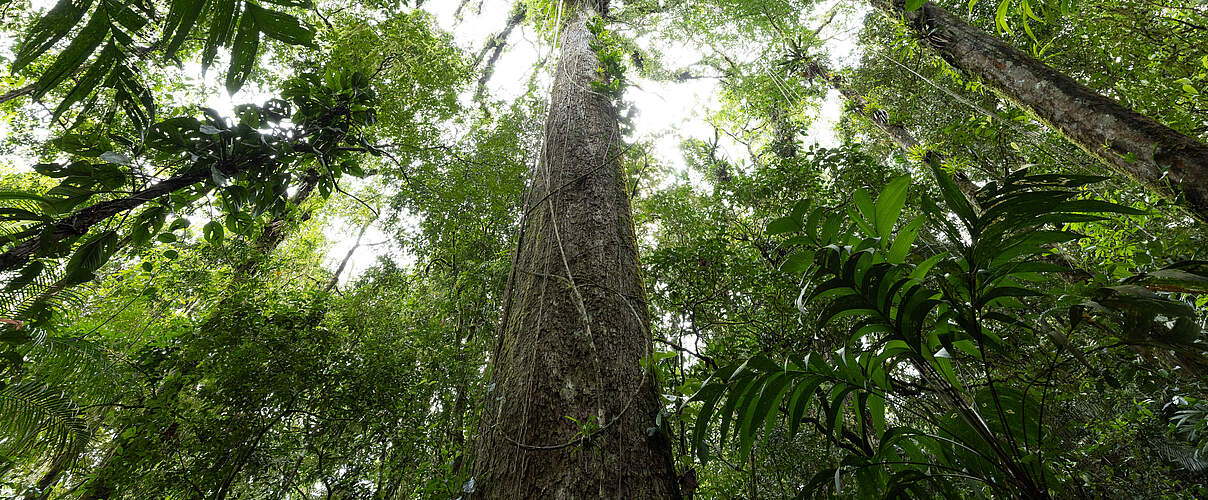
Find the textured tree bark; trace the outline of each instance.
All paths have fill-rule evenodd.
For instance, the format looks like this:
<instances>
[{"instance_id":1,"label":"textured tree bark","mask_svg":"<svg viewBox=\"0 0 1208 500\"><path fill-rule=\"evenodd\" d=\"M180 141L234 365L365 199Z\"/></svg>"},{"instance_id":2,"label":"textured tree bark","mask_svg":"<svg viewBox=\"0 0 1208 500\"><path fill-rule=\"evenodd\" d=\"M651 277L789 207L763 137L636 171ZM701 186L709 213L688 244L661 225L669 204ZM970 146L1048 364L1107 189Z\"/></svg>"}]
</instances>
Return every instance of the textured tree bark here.
<instances>
[{"instance_id":1,"label":"textured tree bark","mask_svg":"<svg viewBox=\"0 0 1208 500\"><path fill-rule=\"evenodd\" d=\"M1098 93L939 7L929 3L914 11L905 11L904 0L870 0L873 6L895 17L901 16L923 41L954 67L963 71L1030 113L1117 172L1126 175L1186 209L1199 221L1208 221L1208 145L1173 130Z\"/></svg>"},{"instance_id":2,"label":"textured tree bark","mask_svg":"<svg viewBox=\"0 0 1208 500\"><path fill-rule=\"evenodd\" d=\"M679 498L668 439L655 424L660 405L653 385L639 363L651 351L646 302L640 277L632 217L619 158L622 153L616 108L608 97L595 91L590 82L602 80L587 23L591 12L585 2L566 1L560 55L546 126L545 146L525 197L525 212L495 352L492 380L486 395L472 478L463 488L478 498Z\"/></svg>"}]
</instances>

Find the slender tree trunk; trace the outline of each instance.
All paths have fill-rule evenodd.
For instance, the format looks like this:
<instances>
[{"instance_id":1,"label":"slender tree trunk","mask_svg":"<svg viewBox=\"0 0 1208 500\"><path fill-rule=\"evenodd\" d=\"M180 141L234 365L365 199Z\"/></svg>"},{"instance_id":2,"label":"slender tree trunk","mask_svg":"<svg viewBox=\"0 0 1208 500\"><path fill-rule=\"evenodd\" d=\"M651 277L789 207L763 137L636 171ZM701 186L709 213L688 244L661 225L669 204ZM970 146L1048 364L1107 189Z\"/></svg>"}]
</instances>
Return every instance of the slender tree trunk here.
<instances>
[{"instance_id":1,"label":"slender tree trunk","mask_svg":"<svg viewBox=\"0 0 1208 500\"><path fill-rule=\"evenodd\" d=\"M909 130L900 124L889 122L886 114L867 111L867 102L862 95L847 85L844 77L829 70L815 60L806 61L804 76L813 79L821 79L847 99L855 112L866 119L904 152L909 153L922 145ZM1044 256L1043 260L1058 265L1069 268L1069 272L1063 272L1058 275L1069 284L1089 280L1093 275L1061 252ZM976 196L979 187L962 172L956 170L953 174L954 181L974 210L981 211ZM950 163L946 155L936 151L927 151L921 160L925 167L941 168Z\"/></svg>"},{"instance_id":2,"label":"slender tree trunk","mask_svg":"<svg viewBox=\"0 0 1208 500\"><path fill-rule=\"evenodd\" d=\"M525 198L525 213L493 361L493 374L486 398L471 487L478 498L679 498L668 439L654 425L660 407L655 387L639 363L650 352L647 307L639 271L633 222L619 158L622 152L615 107L608 97L594 91L591 82L600 80L599 61L590 46L594 36L587 27L590 11L584 1L566 1L562 27L560 59L551 98L543 153Z\"/></svg>"},{"instance_id":3,"label":"slender tree trunk","mask_svg":"<svg viewBox=\"0 0 1208 500\"><path fill-rule=\"evenodd\" d=\"M862 95L849 86L843 76L829 70L816 61L810 60L805 63L803 76L813 79L821 79L838 92L851 104L854 111L866 119L904 152L909 154L922 144L902 124L890 122L887 114L882 111L868 111L867 102ZM953 174L955 182L967 199L974 207L978 206L975 194L978 188L964 173L958 171ZM946 156L938 152L928 152L923 161L928 163L935 162L936 166L947 163Z\"/></svg>"},{"instance_id":4,"label":"slender tree trunk","mask_svg":"<svg viewBox=\"0 0 1208 500\"><path fill-rule=\"evenodd\" d=\"M296 192L290 199L290 203L293 207L286 214L274 217L266 224L252 246L254 252L232 270L231 283L243 283L246 279L254 277L259 267L266 259L284 240L293 226L307 221L311 218L314 207L302 207L313 193L320 180L320 174L317 170L311 169L306 172Z\"/></svg>"},{"instance_id":5,"label":"slender tree trunk","mask_svg":"<svg viewBox=\"0 0 1208 500\"><path fill-rule=\"evenodd\" d=\"M11 100L33 93L37 88L37 84L30 84L25 86L8 91L0 95L0 104L3 104Z\"/></svg>"},{"instance_id":6,"label":"slender tree trunk","mask_svg":"<svg viewBox=\"0 0 1208 500\"><path fill-rule=\"evenodd\" d=\"M52 460L48 469L29 491L24 494L23 500L47 500L51 492L51 486L55 485L60 479L64 472L71 468L80 455L83 450L84 446L71 443L71 449L63 451Z\"/></svg>"},{"instance_id":7,"label":"slender tree trunk","mask_svg":"<svg viewBox=\"0 0 1208 500\"><path fill-rule=\"evenodd\" d=\"M0 272L13 271L23 266L43 247L55 244L67 238L84 235L94 226L118 214L138 207L148 202L211 178L210 170L201 171L193 170L161 181L129 196L100 202L81 209L49 225L51 229L14 246L0 254ZM310 170L299 187L295 200L305 200L315 188L319 179L317 171ZM260 165L256 163L244 161L233 166L224 166L220 169L224 174L232 175ZM276 226L270 225L266 231L280 231L280 223ZM274 248L281 238L267 240ZM266 247L257 246L258 250Z\"/></svg>"},{"instance_id":8,"label":"slender tree trunk","mask_svg":"<svg viewBox=\"0 0 1208 500\"><path fill-rule=\"evenodd\" d=\"M1129 176L1153 191L1185 208L1200 221L1208 221L1208 145L1165 126L1106 97L931 3L913 11L905 11L904 0L870 0L873 6L895 17L900 16L939 55L954 67L963 71L1027 111L1117 172Z\"/></svg>"},{"instance_id":9,"label":"slender tree trunk","mask_svg":"<svg viewBox=\"0 0 1208 500\"><path fill-rule=\"evenodd\" d=\"M479 87L478 94L482 93L484 87L491 77L496 63L506 45L511 33L525 18L527 14L527 5L519 1L513 8L508 18L504 29L497 34L491 36L475 58L473 67L477 68L485 59L486 65L482 70L478 81ZM490 58L485 57L490 52Z\"/></svg>"},{"instance_id":10,"label":"slender tree trunk","mask_svg":"<svg viewBox=\"0 0 1208 500\"><path fill-rule=\"evenodd\" d=\"M353 246L349 249L325 287L325 291L329 292L335 290L341 276L355 253L359 248L364 235L372 224L378 219L375 217L364 224L361 228L355 241Z\"/></svg>"}]
</instances>

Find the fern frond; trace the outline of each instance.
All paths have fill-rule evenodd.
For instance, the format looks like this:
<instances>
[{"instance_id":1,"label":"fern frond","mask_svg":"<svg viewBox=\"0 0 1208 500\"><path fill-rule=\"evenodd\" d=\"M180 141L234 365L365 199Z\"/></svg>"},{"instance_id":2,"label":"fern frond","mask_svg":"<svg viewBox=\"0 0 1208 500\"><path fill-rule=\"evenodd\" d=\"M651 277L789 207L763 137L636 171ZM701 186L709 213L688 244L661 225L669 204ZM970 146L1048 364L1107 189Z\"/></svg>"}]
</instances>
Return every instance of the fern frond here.
<instances>
[{"instance_id":1,"label":"fern frond","mask_svg":"<svg viewBox=\"0 0 1208 500\"><path fill-rule=\"evenodd\" d=\"M1158 453L1168 460L1177 464L1188 471L1199 473L1208 470L1208 457L1205 457L1201 450L1193 446L1182 444L1163 442L1158 442L1156 446Z\"/></svg>"},{"instance_id":2,"label":"fern frond","mask_svg":"<svg viewBox=\"0 0 1208 500\"><path fill-rule=\"evenodd\" d=\"M84 296L69 286L60 267L52 267L41 261L34 261L19 271L0 275L0 318L28 323L17 335L8 335L8 341L16 343L43 340L46 334L38 326L39 320L45 319L49 311L78 308L84 303Z\"/></svg>"},{"instance_id":3,"label":"fern frond","mask_svg":"<svg viewBox=\"0 0 1208 500\"><path fill-rule=\"evenodd\" d=\"M40 383L22 382L0 388L0 456L10 458L45 444L60 450L68 448L71 443L90 438L90 432L80 414L78 407L62 392Z\"/></svg>"},{"instance_id":4,"label":"fern frond","mask_svg":"<svg viewBox=\"0 0 1208 500\"><path fill-rule=\"evenodd\" d=\"M69 384L73 386L87 386L87 399L95 401L107 399L115 393L120 386L116 381L119 376L109 352L105 350L98 344L80 337L41 335L33 341L20 348L32 370L30 377L44 384L55 386Z\"/></svg>"}]
</instances>

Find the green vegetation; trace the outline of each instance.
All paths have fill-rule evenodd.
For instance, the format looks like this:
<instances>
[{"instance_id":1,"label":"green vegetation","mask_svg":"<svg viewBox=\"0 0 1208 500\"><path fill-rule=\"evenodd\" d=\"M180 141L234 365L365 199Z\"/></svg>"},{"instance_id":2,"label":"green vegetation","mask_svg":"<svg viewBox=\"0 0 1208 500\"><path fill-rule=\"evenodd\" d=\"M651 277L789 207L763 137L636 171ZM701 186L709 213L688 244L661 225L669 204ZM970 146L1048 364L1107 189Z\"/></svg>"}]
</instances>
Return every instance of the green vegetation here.
<instances>
[{"instance_id":1,"label":"green vegetation","mask_svg":"<svg viewBox=\"0 0 1208 500\"><path fill-rule=\"evenodd\" d=\"M1203 221L1208 161L1187 155L1208 143L1208 5L1190 0L797 0L424 2L270 0L0 1L0 294L0 497L28 499L207 498L435 498L644 496L670 498L1201 498L1208 495L1208 228ZM1037 69L1039 85L1111 99L1119 109L1017 92L978 60ZM692 113L653 131L669 110L684 102ZM617 481L647 477L648 490Z\"/></svg>"}]
</instances>

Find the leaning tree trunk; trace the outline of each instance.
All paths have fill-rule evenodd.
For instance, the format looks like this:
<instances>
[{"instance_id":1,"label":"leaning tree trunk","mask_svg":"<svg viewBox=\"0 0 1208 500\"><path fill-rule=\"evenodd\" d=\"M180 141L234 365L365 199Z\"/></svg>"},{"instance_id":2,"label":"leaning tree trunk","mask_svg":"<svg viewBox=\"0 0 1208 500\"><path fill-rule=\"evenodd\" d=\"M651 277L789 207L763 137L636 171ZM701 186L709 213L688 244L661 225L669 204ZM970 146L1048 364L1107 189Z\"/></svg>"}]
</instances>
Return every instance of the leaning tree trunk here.
<instances>
[{"instance_id":1,"label":"leaning tree trunk","mask_svg":"<svg viewBox=\"0 0 1208 500\"><path fill-rule=\"evenodd\" d=\"M633 224L620 161L622 152L616 110L610 98L595 91L590 83L601 80L598 58L590 46L594 36L587 26L590 8L581 1L566 1L561 37L561 52L550 102L544 149L525 198L525 211L493 361L493 372L485 402L472 479L464 487L480 498L678 498L669 440L655 424L660 405L652 379L642 370L640 360L650 353L649 319L639 269Z\"/></svg>"},{"instance_id":2,"label":"leaning tree trunk","mask_svg":"<svg viewBox=\"0 0 1208 500\"><path fill-rule=\"evenodd\" d=\"M902 124L890 122L888 114L881 110L869 111L866 99L858 92L850 87L843 76L831 71L813 59L805 61L802 76L811 79L820 79L837 91L847 100L854 112L863 117L896 145L900 149L908 155L921 146L920 142ZM976 192L978 188L967 175L959 171L954 171L953 178L958 187L973 207L977 208ZM939 152L928 151L922 159L927 165L933 164L937 167L948 162L946 156Z\"/></svg>"},{"instance_id":3,"label":"leaning tree trunk","mask_svg":"<svg viewBox=\"0 0 1208 500\"><path fill-rule=\"evenodd\" d=\"M922 144L901 124L889 122L886 114L882 112L868 112L867 102L862 95L847 85L843 76L829 70L816 61L807 59L802 76L812 79L821 79L844 96L857 114L865 118L908 155ZM1069 269L1058 273L1058 277L1069 284L1083 283L1093 278L1093 273L1068 257L1064 252L1058 252L1042 256L1043 261ZM1192 378L1203 375L1208 369L1197 356L1181 349L1176 349L1171 353L1161 353L1184 369L1184 374ZM953 179L975 211L981 211L975 194L979 188L965 175L959 171L953 171ZM950 163L945 154L928 150L921 159L925 167L939 168ZM1159 323L1150 326L1150 335L1156 338L1162 338L1173 334L1169 328ZM1134 350L1143 355L1145 346L1133 345Z\"/></svg>"},{"instance_id":4,"label":"leaning tree trunk","mask_svg":"<svg viewBox=\"0 0 1208 500\"><path fill-rule=\"evenodd\" d=\"M954 67L963 71L1029 112L1076 145L1098 158L1113 170L1131 177L1153 191L1185 208L1200 221L1208 221L1208 145L1180 133L1130 109L1078 82L930 2L915 11L905 11L904 0L871 0L873 6L894 16L901 16L923 41Z\"/></svg>"}]
</instances>

